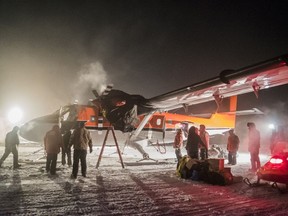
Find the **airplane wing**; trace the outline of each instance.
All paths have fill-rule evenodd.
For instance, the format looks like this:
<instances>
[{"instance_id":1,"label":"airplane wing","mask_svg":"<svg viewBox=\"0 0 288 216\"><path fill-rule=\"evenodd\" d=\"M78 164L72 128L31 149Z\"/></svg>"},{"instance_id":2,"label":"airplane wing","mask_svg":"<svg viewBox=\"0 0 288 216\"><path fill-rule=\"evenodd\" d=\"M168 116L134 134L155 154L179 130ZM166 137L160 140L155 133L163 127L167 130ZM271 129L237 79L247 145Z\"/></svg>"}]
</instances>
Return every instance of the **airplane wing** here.
<instances>
[{"instance_id":1,"label":"airplane wing","mask_svg":"<svg viewBox=\"0 0 288 216\"><path fill-rule=\"evenodd\" d=\"M288 83L288 54L274 58L246 67L236 70L224 70L216 77L200 82L195 83L185 87L148 99L145 98L140 95L131 95L119 90L110 89L108 93L99 97L93 101L94 104L100 106L103 111L103 114L115 128L123 131L124 132L132 131L134 127L133 123L137 117L142 114L148 114L157 111L167 111L179 108L215 100L219 107L223 98L234 96L251 92L254 92L257 97L260 90L286 84Z\"/></svg>"},{"instance_id":2,"label":"airplane wing","mask_svg":"<svg viewBox=\"0 0 288 216\"><path fill-rule=\"evenodd\" d=\"M217 104L223 98L248 93L254 91L257 97L259 90L274 87L288 83L288 54L287 54L243 68L236 70L225 70L220 73L219 76L178 89L149 99L151 106L158 109L171 110L185 106L189 106L215 100Z\"/></svg>"},{"instance_id":3,"label":"airplane wing","mask_svg":"<svg viewBox=\"0 0 288 216\"><path fill-rule=\"evenodd\" d=\"M233 111L225 112L221 112L221 114L234 115L238 116L255 115L263 115L264 113L262 111L257 108L254 108L249 110ZM211 118L212 114L213 113L208 113L196 114L193 113L189 114L190 116L204 118Z\"/></svg>"}]
</instances>

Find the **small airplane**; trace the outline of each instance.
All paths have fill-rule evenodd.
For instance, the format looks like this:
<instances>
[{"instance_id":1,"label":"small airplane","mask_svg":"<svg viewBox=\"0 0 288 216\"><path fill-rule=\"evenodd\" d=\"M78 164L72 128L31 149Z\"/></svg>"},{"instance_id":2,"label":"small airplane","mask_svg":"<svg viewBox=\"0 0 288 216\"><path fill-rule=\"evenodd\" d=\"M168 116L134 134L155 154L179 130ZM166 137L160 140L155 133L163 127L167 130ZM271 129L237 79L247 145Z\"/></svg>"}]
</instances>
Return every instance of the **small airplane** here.
<instances>
[{"instance_id":1,"label":"small airplane","mask_svg":"<svg viewBox=\"0 0 288 216\"><path fill-rule=\"evenodd\" d=\"M288 83L288 54L236 70L224 70L216 77L200 82L148 99L140 95L132 95L119 90L113 89L113 85L108 85L105 91L101 94L93 90L96 99L93 100L91 105L79 105L75 104L62 107L53 114L37 118L30 121L23 125L20 129L20 135L27 140L35 141L39 141L43 140L45 132L51 129L51 124L57 124L61 125L62 130L73 129L76 121L86 121L86 126L88 129L101 131L106 129L111 125L116 129L127 135L126 143L137 149L142 154L144 158L149 156L137 142L142 139L141 132L148 131L144 138L149 140L149 131L159 131L163 139L168 135L167 131L175 131L176 127L183 125L187 128L187 126L203 124L209 129L216 129L228 130L235 127L235 119L237 100L235 96L247 93L254 92L257 98L260 90L286 84ZM188 106L204 103L215 100L218 108L209 118L201 116L192 116L169 113L169 111L181 108L187 109ZM224 98L230 98L230 105L229 112L224 113L218 112L222 104ZM169 137L173 140L175 133L173 133L173 137Z\"/></svg>"},{"instance_id":2,"label":"small airplane","mask_svg":"<svg viewBox=\"0 0 288 216\"><path fill-rule=\"evenodd\" d=\"M200 127L200 124L204 124L210 135L221 134L230 129L235 127L236 115L263 114L260 110L255 109L246 111L236 111L237 101L237 96L234 96L229 99L229 112L219 112L212 114L187 115L165 112L154 112L147 121L147 116L143 115L138 116L137 121L132 131L124 132L116 132L117 137L126 134L120 139L124 139L126 144L138 150L143 155L147 154L138 142L146 140L152 145L157 143L164 144L172 143L174 140L176 129L181 128L186 134L184 132L184 141L187 137L187 131L192 126ZM98 133L91 133L95 136L93 140L103 140L104 135L103 131L107 130L112 125L103 115L98 106L92 105L84 105L74 104L61 107L60 109L49 115L40 117L32 120L21 126L20 135L27 140L38 142L43 141L45 134L53 125L58 124L60 125L62 131L74 129L78 122L86 122L85 127L92 131L98 131ZM131 137L132 133L134 137Z\"/></svg>"}]
</instances>

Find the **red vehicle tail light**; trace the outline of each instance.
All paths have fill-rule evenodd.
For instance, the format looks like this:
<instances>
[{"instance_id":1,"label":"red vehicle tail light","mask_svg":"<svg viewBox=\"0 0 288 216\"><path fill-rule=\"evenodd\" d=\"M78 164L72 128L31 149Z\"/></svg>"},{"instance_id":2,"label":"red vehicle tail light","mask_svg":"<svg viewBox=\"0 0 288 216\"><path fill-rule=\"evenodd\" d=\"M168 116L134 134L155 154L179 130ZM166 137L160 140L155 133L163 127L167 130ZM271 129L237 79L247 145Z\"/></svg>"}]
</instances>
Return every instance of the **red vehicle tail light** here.
<instances>
[{"instance_id":1,"label":"red vehicle tail light","mask_svg":"<svg viewBox=\"0 0 288 216\"><path fill-rule=\"evenodd\" d=\"M283 163L283 160L280 158L271 158L270 161L271 164L279 164Z\"/></svg>"}]
</instances>

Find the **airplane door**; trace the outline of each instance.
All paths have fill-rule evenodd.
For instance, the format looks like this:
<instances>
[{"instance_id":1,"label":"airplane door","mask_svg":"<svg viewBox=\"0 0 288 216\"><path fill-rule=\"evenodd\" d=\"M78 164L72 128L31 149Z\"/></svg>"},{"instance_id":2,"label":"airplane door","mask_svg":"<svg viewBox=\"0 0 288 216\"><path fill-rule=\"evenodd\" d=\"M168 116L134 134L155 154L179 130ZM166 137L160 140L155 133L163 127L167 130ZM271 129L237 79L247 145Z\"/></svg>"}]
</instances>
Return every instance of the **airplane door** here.
<instances>
[{"instance_id":1,"label":"airplane door","mask_svg":"<svg viewBox=\"0 0 288 216\"><path fill-rule=\"evenodd\" d=\"M165 137L165 123L166 119L164 115L158 114L160 115L156 115L154 114L151 119L149 123L149 129L153 131L153 138L162 139Z\"/></svg>"}]
</instances>

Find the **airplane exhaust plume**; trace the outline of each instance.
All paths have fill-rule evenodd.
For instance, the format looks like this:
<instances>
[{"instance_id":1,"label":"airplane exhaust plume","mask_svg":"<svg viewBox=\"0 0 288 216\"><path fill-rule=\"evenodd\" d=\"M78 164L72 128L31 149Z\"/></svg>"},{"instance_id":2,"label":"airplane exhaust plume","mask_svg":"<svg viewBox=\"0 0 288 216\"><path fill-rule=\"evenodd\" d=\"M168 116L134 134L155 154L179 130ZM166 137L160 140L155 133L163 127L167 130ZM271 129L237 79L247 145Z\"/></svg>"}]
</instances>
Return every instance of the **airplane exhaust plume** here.
<instances>
[{"instance_id":1,"label":"airplane exhaust plume","mask_svg":"<svg viewBox=\"0 0 288 216\"><path fill-rule=\"evenodd\" d=\"M89 100L89 96L91 93L92 89L95 89L100 94L105 90L107 81L107 73L104 69L101 63L97 61L83 66L81 70L79 71L78 76L78 80L75 87L75 100L78 100L80 104L81 103L85 103Z\"/></svg>"}]
</instances>

